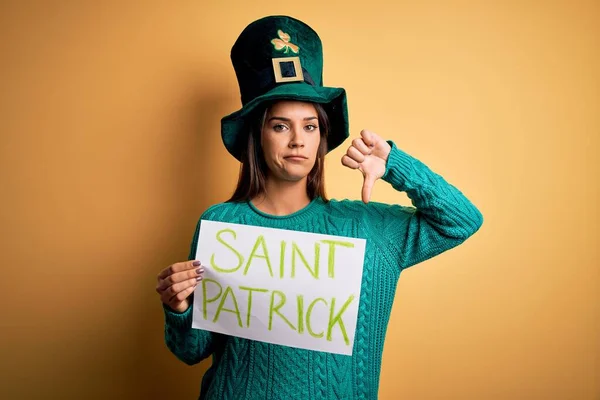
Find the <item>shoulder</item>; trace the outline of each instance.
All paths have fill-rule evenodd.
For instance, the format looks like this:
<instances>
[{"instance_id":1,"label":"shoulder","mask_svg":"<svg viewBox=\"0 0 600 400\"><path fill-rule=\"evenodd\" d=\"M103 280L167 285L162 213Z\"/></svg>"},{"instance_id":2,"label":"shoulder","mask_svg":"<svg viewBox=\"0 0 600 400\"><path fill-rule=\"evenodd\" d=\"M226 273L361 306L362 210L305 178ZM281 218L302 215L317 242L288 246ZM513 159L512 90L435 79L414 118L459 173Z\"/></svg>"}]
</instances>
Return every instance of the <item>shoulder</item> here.
<instances>
[{"instance_id":1,"label":"shoulder","mask_svg":"<svg viewBox=\"0 0 600 400\"><path fill-rule=\"evenodd\" d=\"M225 202L212 205L205 210L200 217L200 221L202 220L219 221L224 222L231 218L231 216L239 214L241 209L244 205L244 203L234 202Z\"/></svg>"},{"instance_id":2,"label":"shoulder","mask_svg":"<svg viewBox=\"0 0 600 400\"><path fill-rule=\"evenodd\" d=\"M409 217L413 215L416 211L416 208L404 206L396 204L390 204L372 201L366 204L358 200L350 200L346 199L340 200L333 199L327 202L331 213L335 215L352 216L360 219L375 220L384 220L388 218Z\"/></svg>"}]
</instances>

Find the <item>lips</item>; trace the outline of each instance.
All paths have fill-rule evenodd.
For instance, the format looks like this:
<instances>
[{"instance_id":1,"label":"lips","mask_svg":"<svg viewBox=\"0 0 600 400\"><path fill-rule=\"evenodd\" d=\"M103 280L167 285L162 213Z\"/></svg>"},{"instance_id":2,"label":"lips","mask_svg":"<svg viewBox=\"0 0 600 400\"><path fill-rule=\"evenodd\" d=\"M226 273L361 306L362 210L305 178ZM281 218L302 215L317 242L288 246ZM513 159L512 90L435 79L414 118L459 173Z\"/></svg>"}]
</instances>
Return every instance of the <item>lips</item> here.
<instances>
[{"instance_id":1,"label":"lips","mask_svg":"<svg viewBox=\"0 0 600 400\"><path fill-rule=\"evenodd\" d=\"M285 156L284 159L294 161L300 161L307 160L308 158L304 156L300 155L288 155L290 156Z\"/></svg>"}]
</instances>

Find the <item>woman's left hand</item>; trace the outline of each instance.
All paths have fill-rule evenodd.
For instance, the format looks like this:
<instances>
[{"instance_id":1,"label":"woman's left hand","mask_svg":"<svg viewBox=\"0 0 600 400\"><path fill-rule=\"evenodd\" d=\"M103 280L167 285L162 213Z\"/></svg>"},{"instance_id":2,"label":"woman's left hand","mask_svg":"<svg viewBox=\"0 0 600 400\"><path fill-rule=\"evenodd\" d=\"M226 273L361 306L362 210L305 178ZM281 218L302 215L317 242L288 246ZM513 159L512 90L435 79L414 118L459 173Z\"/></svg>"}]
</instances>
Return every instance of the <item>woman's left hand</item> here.
<instances>
[{"instance_id":1,"label":"woman's left hand","mask_svg":"<svg viewBox=\"0 0 600 400\"><path fill-rule=\"evenodd\" d=\"M369 202L372 189L375 181L383 176L386 170L386 165L389 154L391 150L391 146L383 139L371 131L366 130L362 130L360 134L361 138L355 138L345 155L342 158L342 164L351 169L358 169L362 172L364 179L362 190L362 200L365 204Z\"/></svg>"}]
</instances>

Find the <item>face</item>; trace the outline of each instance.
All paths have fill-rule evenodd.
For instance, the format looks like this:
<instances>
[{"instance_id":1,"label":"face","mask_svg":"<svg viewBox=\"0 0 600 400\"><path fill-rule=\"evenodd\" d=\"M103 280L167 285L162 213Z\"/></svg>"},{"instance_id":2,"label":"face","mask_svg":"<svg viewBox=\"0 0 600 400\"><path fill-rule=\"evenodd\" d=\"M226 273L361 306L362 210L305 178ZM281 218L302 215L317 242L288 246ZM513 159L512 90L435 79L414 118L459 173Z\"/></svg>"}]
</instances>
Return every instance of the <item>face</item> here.
<instances>
[{"instance_id":1,"label":"face","mask_svg":"<svg viewBox=\"0 0 600 400\"><path fill-rule=\"evenodd\" d=\"M288 181L299 181L306 178L315 164L321 137L319 127L318 115L314 106L310 103L294 101L281 101L276 103L268 110L262 130L261 141L265 160L269 170L269 178Z\"/></svg>"}]
</instances>

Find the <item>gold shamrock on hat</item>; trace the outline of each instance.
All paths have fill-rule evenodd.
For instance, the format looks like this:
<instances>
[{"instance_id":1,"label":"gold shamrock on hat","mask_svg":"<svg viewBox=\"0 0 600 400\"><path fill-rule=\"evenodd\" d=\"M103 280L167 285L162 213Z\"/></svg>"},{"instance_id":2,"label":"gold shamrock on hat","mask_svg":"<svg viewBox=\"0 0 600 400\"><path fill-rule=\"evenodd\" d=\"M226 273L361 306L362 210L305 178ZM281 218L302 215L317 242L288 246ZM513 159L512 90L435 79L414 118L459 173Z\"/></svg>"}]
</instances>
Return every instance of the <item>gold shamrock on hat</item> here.
<instances>
[{"instance_id":1,"label":"gold shamrock on hat","mask_svg":"<svg viewBox=\"0 0 600 400\"><path fill-rule=\"evenodd\" d=\"M293 43L289 42L291 38L288 34L283 32L281 29L277 31L279 38L274 39L270 41L274 45L275 49L279 51L284 50L284 53L288 53L290 49L292 52L297 54L299 51L299 47Z\"/></svg>"}]
</instances>

